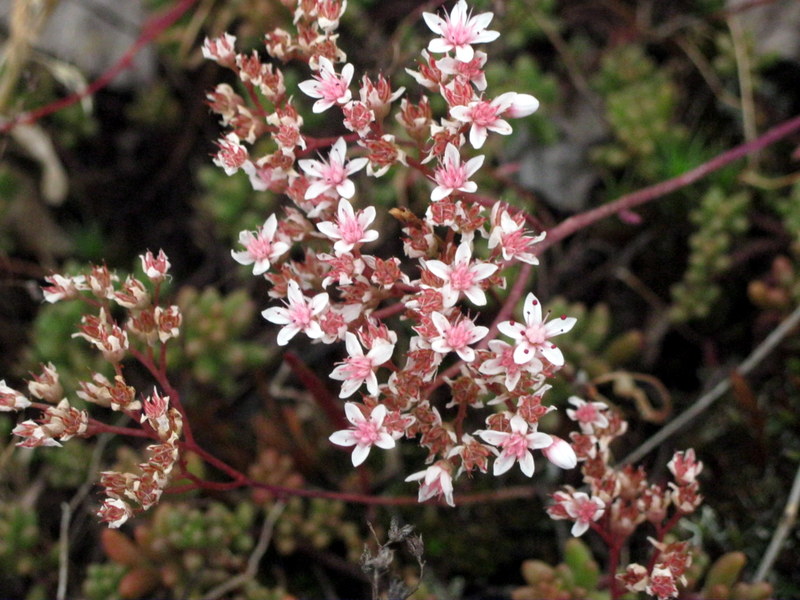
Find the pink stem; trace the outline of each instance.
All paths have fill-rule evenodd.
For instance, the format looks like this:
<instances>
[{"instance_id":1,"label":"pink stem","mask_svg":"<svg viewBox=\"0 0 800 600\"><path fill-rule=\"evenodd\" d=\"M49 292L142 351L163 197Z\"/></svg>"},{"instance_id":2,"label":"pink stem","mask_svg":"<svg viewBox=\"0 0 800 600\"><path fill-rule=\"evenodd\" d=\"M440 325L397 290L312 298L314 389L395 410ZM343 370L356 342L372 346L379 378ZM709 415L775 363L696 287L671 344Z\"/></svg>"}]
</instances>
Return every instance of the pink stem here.
<instances>
[{"instance_id":1,"label":"pink stem","mask_svg":"<svg viewBox=\"0 0 800 600\"><path fill-rule=\"evenodd\" d=\"M695 182L741 158L764 148L800 129L800 116L796 116L774 127L756 139L737 146L719 155L705 163L680 175L621 197L616 200L567 219L549 231L545 239L536 246L537 255L570 235L600 220L623 211L628 210L669 194Z\"/></svg>"}]
</instances>

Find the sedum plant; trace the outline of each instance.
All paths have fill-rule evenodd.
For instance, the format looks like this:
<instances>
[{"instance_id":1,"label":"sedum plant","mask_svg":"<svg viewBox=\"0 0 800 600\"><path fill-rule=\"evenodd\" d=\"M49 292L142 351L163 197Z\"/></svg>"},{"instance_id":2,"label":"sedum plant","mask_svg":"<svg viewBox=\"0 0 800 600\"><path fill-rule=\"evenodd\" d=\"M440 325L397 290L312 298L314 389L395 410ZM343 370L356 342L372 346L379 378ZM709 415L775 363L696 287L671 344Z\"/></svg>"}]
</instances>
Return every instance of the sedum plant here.
<instances>
[{"instance_id":1,"label":"sedum plant","mask_svg":"<svg viewBox=\"0 0 800 600\"><path fill-rule=\"evenodd\" d=\"M500 477L517 470L532 479L540 455L557 469L581 468L584 488L566 487L552 495L551 518L570 522L573 537L593 530L608 548L607 597L639 592L662 599L676 596L692 565L689 543L668 540L667 535L702 502L697 478L703 468L692 450L673 454L669 485L648 483L643 469L614 466L608 444L626 431L626 423L603 404L571 396L566 414L579 428L565 439L545 430L543 416L557 409L548 393L566 361L557 338L575 329L576 317L547 310L526 284L544 249L591 220L575 219L553 240L530 212L478 191L495 175L489 149L539 108L539 99L524 91L494 92L486 79L487 45L498 38L489 12L475 14L463 0L444 13L423 12L422 19L432 34L409 75L415 86L408 92L380 74L357 73L337 34L346 0L286 0L292 23L266 32L262 52L238 50L236 37L228 33L205 39L202 55L231 71L236 84L221 83L207 94L208 104L224 129L212 161L228 176L242 174L252 189L280 197L254 226L246 224L230 257L269 289L260 316L274 327L276 346L313 349L294 359L313 389L309 392L329 420L326 440L348 453L354 468L376 461L376 454L404 447L415 466L392 473L401 482L416 485L417 500L456 506L460 484L477 475ZM21 447L57 447L73 438L109 433L146 441L145 459L129 469L101 473L104 498L96 515L111 528L104 534L105 550L119 567L95 568L87 594L143 595L169 584L186 593L188 572L217 550L234 569L242 566L241 555L249 542L224 509L195 510L163 504L155 510L154 528L134 541L114 529L158 505L163 493L250 487L268 497L311 496L308 506L291 499L286 538L297 528L323 548L341 524L341 500L386 503L369 493L339 493L272 482L268 474L247 474L208 451L196 437L183 392L170 369L183 366L199 380L230 391L238 374L267 355L249 344L228 347L226 336L239 334L249 325L254 306L240 294L180 292L176 300L165 296L170 264L166 254L147 251L141 258L144 276L123 278L101 264L74 275L52 274L43 290L47 303L75 302L83 311L75 337L95 348L102 364L68 388L53 363L44 364L26 381L27 393L0 381L0 411L37 413L13 428ZM622 54L616 59L632 68L620 85L613 62L604 65L600 84L609 88L609 118L625 154L656 157L641 131L665 133L674 100L672 89L643 57ZM406 179L406 195L390 209L360 191L389 174ZM622 564L622 552L639 525L653 529L647 560ZM580 595L598 584L594 567L585 562L568 592ZM422 568L421 545L408 531L390 543L405 541ZM219 473L208 480L188 466L198 458ZM384 565L365 555L377 593ZM290 61L305 74L295 87L281 69ZM649 96L634 121L628 110L632 97ZM225 213L225 229L251 220ZM316 136L307 130L306 117L329 134ZM177 550L184 551L178 564L159 565ZM635 81L640 68L653 80L641 88ZM333 356L336 364L322 367L312 361ZM571 543L570 557L582 555L582 545ZM228 328L222 334L209 324L219 319ZM173 350L180 339L185 355Z\"/></svg>"}]
</instances>

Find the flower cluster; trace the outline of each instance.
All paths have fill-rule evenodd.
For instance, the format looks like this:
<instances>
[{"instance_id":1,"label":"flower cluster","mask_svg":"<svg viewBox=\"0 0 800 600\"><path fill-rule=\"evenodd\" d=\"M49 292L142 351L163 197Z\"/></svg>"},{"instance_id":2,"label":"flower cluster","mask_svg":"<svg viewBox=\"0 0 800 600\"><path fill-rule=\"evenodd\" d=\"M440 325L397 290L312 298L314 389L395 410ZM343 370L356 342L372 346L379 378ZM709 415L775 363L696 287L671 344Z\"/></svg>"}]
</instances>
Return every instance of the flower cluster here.
<instances>
[{"instance_id":1,"label":"flower cluster","mask_svg":"<svg viewBox=\"0 0 800 600\"><path fill-rule=\"evenodd\" d=\"M525 298L521 319L487 323L471 309L485 307L504 289L507 270L520 263L537 265L536 246L545 234L531 231L523 213L500 202L481 203L475 180L486 159L473 153L495 136L513 132L509 120L533 114L540 103L530 94L511 92L489 97L484 69L488 54L475 47L495 40L500 34L489 29L492 13L472 14L464 0L443 16L425 13L424 20L434 35L416 69L408 71L424 93L415 103L381 74L358 77L339 45L336 32L345 2L299 0L294 15L295 32L276 28L264 37L268 61L237 51L231 34L205 40L203 55L236 73L244 94L223 83L208 95L209 104L227 130L219 140L214 162L230 175L243 170L254 188L287 195L282 214L269 215L259 230L242 232L232 257L271 283L270 295L282 304L264 309L263 318L281 327L276 342L283 346L300 337L313 344L342 344L347 354L328 376L339 383L350 427L331 434L332 443L352 449L352 465L362 465L373 447L390 450L401 439L415 439L427 452L426 468L407 479L420 482L419 501L438 496L453 505L453 481L464 473L492 471L500 476L517 464L525 475L533 476L537 451L562 468L574 467L577 459L569 443L538 430L540 417L551 409L543 398L549 387L546 382L565 362L553 338L572 329L576 319L545 314L534 293ZM396 166L416 169L430 184L419 216L407 209L390 211L398 223L404 256L379 256L377 220L389 225L357 190L358 176L380 177ZM300 110L304 95L310 99L311 112L332 115L341 125L341 134L332 138L313 138L305 132ZM297 61L311 72L295 96L286 89L280 62ZM466 431L467 408L480 408L488 401L504 408L489 415L481 429ZM460 407L452 419L443 417L443 408L433 405L432 391L447 385L449 405ZM447 114L433 116L431 96L443 98ZM253 156L254 147L271 149L267 154ZM504 302L515 303L524 292L517 292Z\"/></svg>"},{"instance_id":2,"label":"flower cluster","mask_svg":"<svg viewBox=\"0 0 800 600\"><path fill-rule=\"evenodd\" d=\"M98 350L115 371L113 381L100 372L93 372L88 380L79 382L75 396L85 402L123 413L141 425L146 435L158 442L147 447L148 459L141 464L137 473L104 472L101 478L107 497L98 514L109 526L118 527L137 511L145 510L157 502L168 481L179 454L179 441L183 427L183 416L177 409L169 406L169 398L156 392L143 399L138 399L135 389L127 384L122 372L121 362L133 355L155 375L159 374L157 363L163 365L166 342L179 335L182 318L178 306L158 306L159 287L168 275L170 264L163 251L154 256L150 251L140 258L147 283L131 275L123 281L105 266L94 266L87 273L71 276L55 274L47 277L43 293L46 302L83 299L90 310L83 317L75 337L82 338ZM75 436L87 437L104 430L104 425L90 417L89 412L73 406L63 390L57 368L51 363L42 366L40 373L32 374L27 386L31 399L0 381L0 411L16 411L32 408L41 411L38 420L25 420L16 426L12 433L23 439L17 445L22 447L57 446ZM123 321L111 316L121 311L125 316Z\"/></svg>"},{"instance_id":3,"label":"flower cluster","mask_svg":"<svg viewBox=\"0 0 800 600\"><path fill-rule=\"evenodd\" d=\"M591 528L599 534L610 548L619 550L641 524L649 523L656 535L649 540L655 549L649 568L633 562L616 576L617 582L633 593L643 591L662 600L678 596L678 584L687 584L684 574L691 565L692 557L688 542L665 543L664 538L682 517L695 511L702 501L697 478L703 466L695 457L694 451L676 452L668 466L674 480L666 485L648 484L645 469L629 466L614 468L609 465L613 462L609 448L611 441L627 431L627 423L601 402L588 402L573 396L569 401L574 407L566 411L569 417L578 423L580 431L570 434L588 492L578 491L568 486L552 495L554 503L547 509L551 518L573 521L572 534L578 537Z\"/></svg>"}]
</instances>

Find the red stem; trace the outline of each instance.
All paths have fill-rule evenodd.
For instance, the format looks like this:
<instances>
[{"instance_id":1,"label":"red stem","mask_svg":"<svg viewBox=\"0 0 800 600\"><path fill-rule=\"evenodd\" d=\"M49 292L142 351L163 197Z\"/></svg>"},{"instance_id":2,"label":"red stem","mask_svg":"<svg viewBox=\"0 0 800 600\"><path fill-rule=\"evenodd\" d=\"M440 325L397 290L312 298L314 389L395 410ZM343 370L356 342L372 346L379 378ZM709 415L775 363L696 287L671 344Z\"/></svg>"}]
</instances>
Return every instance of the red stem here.
<instances>
[{"instance_id":1,"label":"red stem","mask_svg":"<svg viewBox=\"0 0 800 600\"><path fill-rule=\"evenodd\" d=\"M130 353L147 369L161 387L164 394L169 396L170 404L176 408L182 416L183 424L183 435L188 443L194 444L194 438L186 411L182 404L179 393L171 384L166 373L166 353L164 345L162 343L160 358L160 367L156 366L150 352L147 356L133 348L129 349Z\"/></svg>"},{"instance_id":2,"label":"red stem","mask_svg":"<svg viewBox=\"0 0 800 600\"><path fill-rule=\"evenodd\" d=\"M735 147L719 155L703 164L680 175L621 197L616 200L580 214L570 217L549 231L545 239L536 246L537 255L572 234L600 220L623 211L628 210L669 194L693 183L739 159L758 151L795 132L800 130L800 116L796 116L772 128L758 138Z\"/></svg>"},{"instance_id":3,"label":"red stem","mask_svg":"<svg viewBox=\"0 0 800 600\"><path fill-rule=\"evenodd\" d=\"M138 52L186 13L198 0L178 0L172 7L146 21L139 36L121 58L105 72L83 90L72 94L31 111L25 112L0 125L0 133L7 133L19 123L31 124L44 117L78 102L104 88L120 73L129 67L133 59Z\"/></svg>"}]
</instances>

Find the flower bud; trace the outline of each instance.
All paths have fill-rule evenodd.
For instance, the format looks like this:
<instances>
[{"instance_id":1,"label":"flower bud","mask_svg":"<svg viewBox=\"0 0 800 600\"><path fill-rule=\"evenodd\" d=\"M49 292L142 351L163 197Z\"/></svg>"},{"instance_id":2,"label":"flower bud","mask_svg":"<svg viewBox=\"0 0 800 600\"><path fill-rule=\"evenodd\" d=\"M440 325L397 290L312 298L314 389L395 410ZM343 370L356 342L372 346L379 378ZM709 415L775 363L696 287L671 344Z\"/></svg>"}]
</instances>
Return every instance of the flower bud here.
<instances>
[{"instance_id":1,"label":"flower bud","mask_svg":"<svg viewBox=\"0 0 800 600\"><path fill-rule=\"evenodd\" d=\"M5 380L0 380L0 412L7 412L21 410L30 406L30 401L22 394L6 385Z\"/></svg>"},{"instance_id":2,"label":"flower bud","mask_svg":"<svg viewBox=\"0 0 800 600\"><path fill-rule=\"evenodd\" d=\"M33 379L28 382L28 389L31 395L39 399L55 405L63 396L63 390L60 384L58 372L52 362L47 365L42 365L42 373L38 375L32 375Z\"/></svg>"},{"instance_id":3,"label":"flower bud","mask_svg":"<svg viewBox=\"0 0 800 600\"><path fill-rule=\"evenodd\" d=\"M577 463L577 457L571 445L564 440L556 436L551 435L553 442L550 446L546 447L542 451L551 463L562 469L571 469L575 467Z\"/></svg>"}]
</instances>

